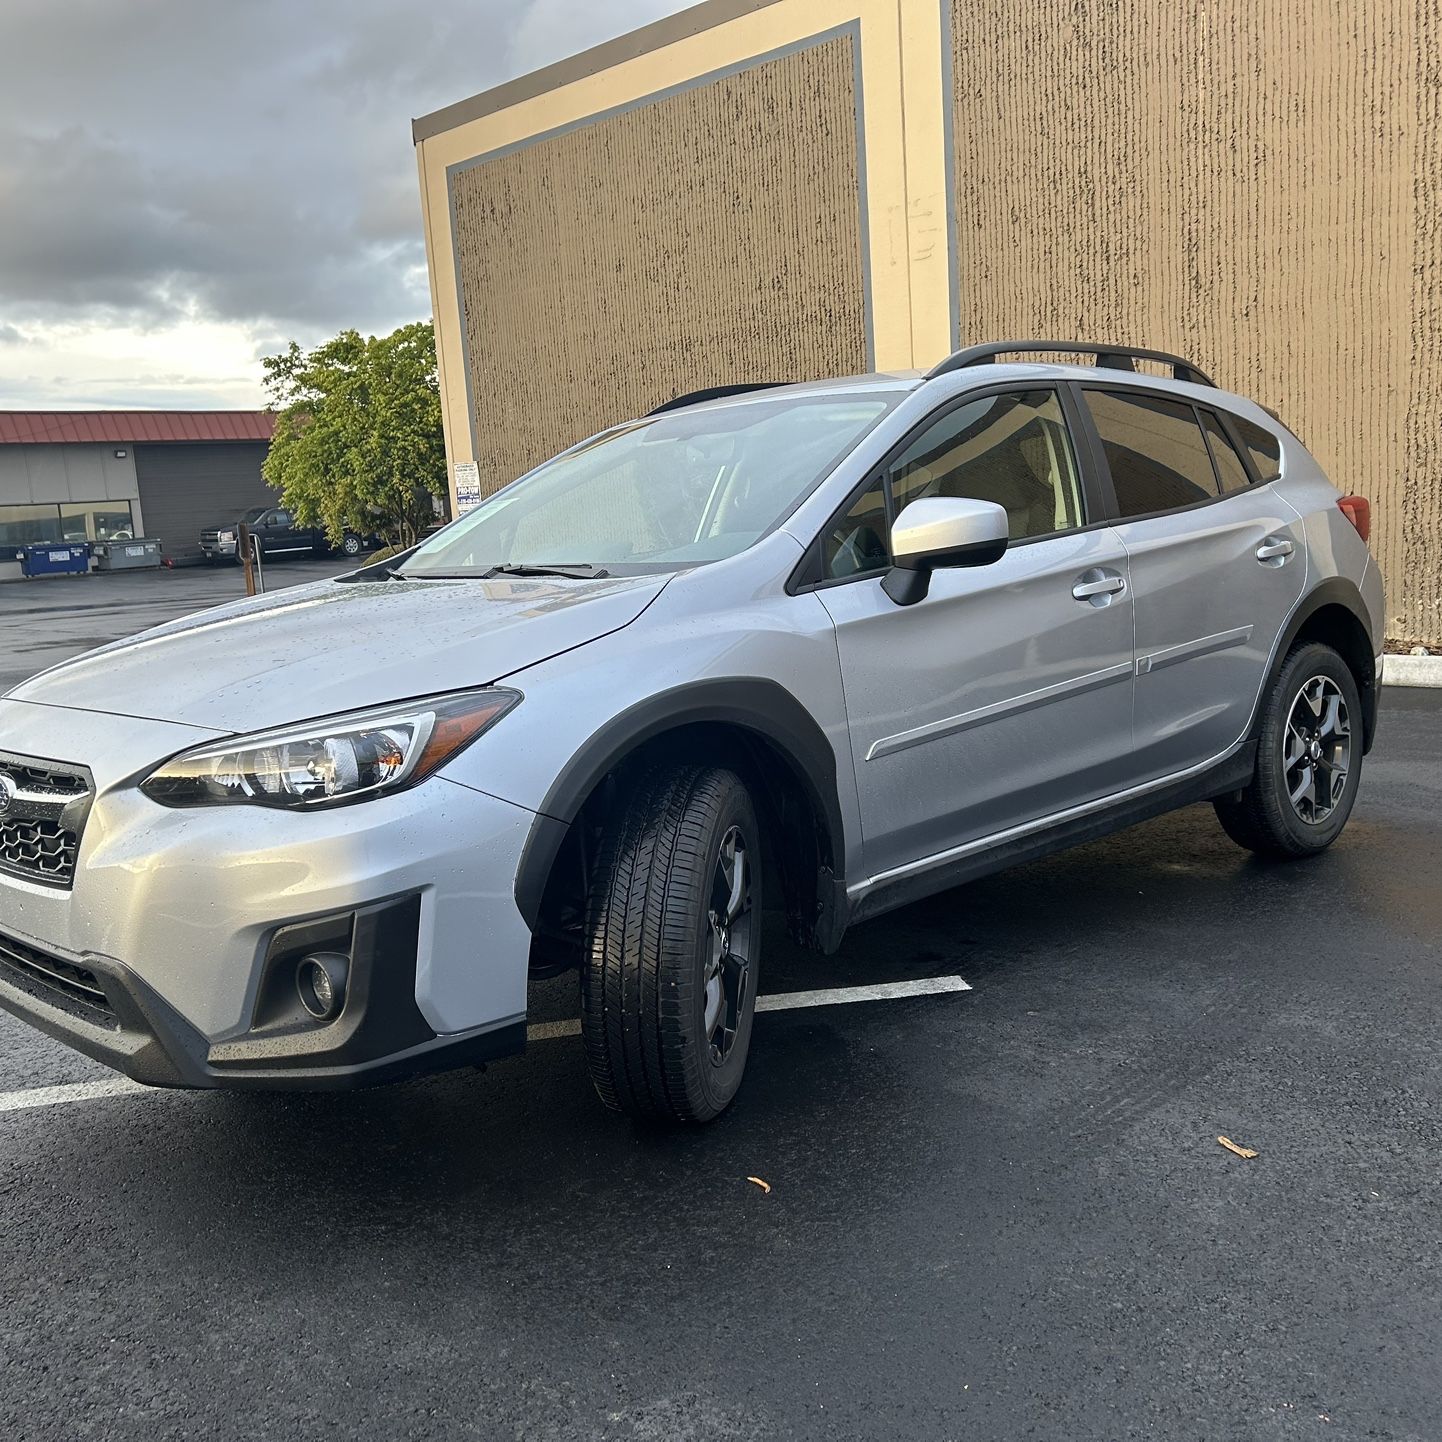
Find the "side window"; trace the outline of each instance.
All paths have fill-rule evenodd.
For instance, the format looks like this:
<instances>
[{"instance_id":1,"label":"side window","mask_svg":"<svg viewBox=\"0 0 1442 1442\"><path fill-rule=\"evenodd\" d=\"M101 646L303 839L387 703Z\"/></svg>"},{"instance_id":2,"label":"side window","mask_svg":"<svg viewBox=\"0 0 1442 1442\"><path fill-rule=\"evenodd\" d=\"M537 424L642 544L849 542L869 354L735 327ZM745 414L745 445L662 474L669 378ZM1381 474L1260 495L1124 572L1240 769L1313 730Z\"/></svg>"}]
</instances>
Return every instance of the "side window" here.
<instances>
[{"instance_id":1,"label":"side window","mask_svg":"<svg viewBox=\"0 0 1442 1442\"><path fill-rule=\"evenodd\" d=\"M1210 448L1222 492L1228 494L1247 489L1251 482L1245 465L1228 438L1220 422L1215 415L1208 411L1199 409L1198 413Z\"/></svg>"},{"instance_id":2,"label":"side window","mask_svg":"<svg viewBox=\"0 0 1442 1442\"><path fill-rule=\"evenodd\" d=\"M1010 540L1022 540L1077 527L1082 517L1078 471L1059 399L1053 390L1038 390L985 396L951 410L917 438L888 470L896 514L911 502L928 496L986 500L1000 505L1008 512Z\"/></svg>"},{"instance_id":3,"label":"side window","mask_svg":"<svg viewBox=\"0 0 1442 1442\"><path fill-rule=\"evenodd\" d=\"M1261 481L1266 482L1277 478L1280 474L1281 445L1277 436L1256 423L1233 415L1233 423L1250 455Z\"/></svg>"},{"instance_id":4,"label":"side window","mask_svg":"<svg viewBox=\"0 0 1442 1442\"><path fill-rule=\"evenodd\" d=\"M278 509L270 513L268 519L269 523L277 527L288 528L293 525L293 518L288 511Z\"/></svg>"},{"instance_id":5,"label":"side window","mask_svg":"<svg viewBox=\"0 0 1442 1442\"><path fill-rule=\"evenodd\" d=\"M823 574L826 579L844 579L885 569L889 565L888 526L884 481L879 477L857 499L845 514L834 522L823 538Z\"/></svg>"},{"instance_id":6,"label":"side window","mask_svg":"<svg viewBox=\"0 0 1442 1442\"><path fill-rule=\"evenodd\" d=\"M887 492L890 488L893 516L923 496L956 496L971 500L991 500L1007 511L1012 542L1082 526L1082 488L1073 447L1056 391L1015 391L965 402L927 426L865 491L822 539L822 563L826 581L883 571L891 560Z\"/></svg>"},{"instance_id":7,"label":"side window","mask_svg":"<svg viewBox=\"0 0 1442 1442\"><path fill-rule=\"evenodd\" d=\"M823 540L823 575L829 580L883 571L889 563L888 488L893 516L912 501L928 496L989 500L1007 509L1011 540L1047 535L1083 524L1080 484L1075 455L1058 397L1053 390L1030 390L983 397L956 407L925 427L837 521Z\"/></svg>"},{"instance_id":8,"label":"side window","mask_svg":"<svg viewBox=\"0 0 1442 1442\"><path fill-rule=\"evenodd\" d=\"M1206 442L1191 405L1152 395L1088 390L1083 393L1099 434L1110 470L1121 517L1137 516L1170 510L1217 497L1218 488Z\"/></svg>"}]
</instances>

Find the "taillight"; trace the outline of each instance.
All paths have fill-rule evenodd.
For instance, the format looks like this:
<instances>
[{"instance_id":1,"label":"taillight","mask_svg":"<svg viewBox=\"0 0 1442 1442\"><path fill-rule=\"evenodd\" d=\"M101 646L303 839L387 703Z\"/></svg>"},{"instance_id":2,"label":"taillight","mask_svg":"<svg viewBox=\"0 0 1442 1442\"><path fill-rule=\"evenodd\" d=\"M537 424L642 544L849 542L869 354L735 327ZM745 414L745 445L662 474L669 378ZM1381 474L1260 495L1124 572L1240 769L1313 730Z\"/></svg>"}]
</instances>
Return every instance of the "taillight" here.
<instances>
[{"instance_id":1,"label":"taillight","mask_svg":"<svg viewBox=\"0 0 1442 1442\"><path fill-rule=\"evenodd\" d=\"M1369 540L1371 511L1369 501L1363 496L1351 494L1341 498L1338 503L1339 508L1356 530L1365 542Z\"/></svg>"}]
</instances>

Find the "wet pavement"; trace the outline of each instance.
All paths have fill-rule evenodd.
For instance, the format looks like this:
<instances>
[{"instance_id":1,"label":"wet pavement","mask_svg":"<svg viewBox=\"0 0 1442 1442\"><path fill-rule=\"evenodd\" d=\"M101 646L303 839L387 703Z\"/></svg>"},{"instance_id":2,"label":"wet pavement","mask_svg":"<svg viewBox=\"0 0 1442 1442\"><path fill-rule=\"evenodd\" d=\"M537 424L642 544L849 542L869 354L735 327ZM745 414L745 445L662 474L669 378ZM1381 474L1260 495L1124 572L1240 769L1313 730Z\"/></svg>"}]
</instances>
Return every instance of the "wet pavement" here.
<instances>
[{"instance_id":1,"label":"wet pavement","mask_svg":"<svg viewBox=\"0 0 1442 1442\"><path fill-rule=\"evenodd\" d=\"M575 1036L535 1043L520 1060L357 1094L314 1096L146 1093L0 1113L0 1432L14 1438L886 1438L929 1439L1436 1438L1442 1384L1442 1047L1442 693L1389 689L1353 820L1333 851L1308 863L1266 866L1235 848L1201 806L863 924L832 959L808 957L769 935L762 989L782 991L958 973L973 991L761 1015L742 1096L723 1120L701 1132L650 1131L605 1112L591 1093ZM104 1069L0 1015L0 1092L107 1077ZM113 622L70 615L25 630L47 655ZM538 993L534 1016L575 1015L573 979ZM1217 1144L1221 1134L1259 1152L1247 1161Z\"/></svg>"}]
</instances>

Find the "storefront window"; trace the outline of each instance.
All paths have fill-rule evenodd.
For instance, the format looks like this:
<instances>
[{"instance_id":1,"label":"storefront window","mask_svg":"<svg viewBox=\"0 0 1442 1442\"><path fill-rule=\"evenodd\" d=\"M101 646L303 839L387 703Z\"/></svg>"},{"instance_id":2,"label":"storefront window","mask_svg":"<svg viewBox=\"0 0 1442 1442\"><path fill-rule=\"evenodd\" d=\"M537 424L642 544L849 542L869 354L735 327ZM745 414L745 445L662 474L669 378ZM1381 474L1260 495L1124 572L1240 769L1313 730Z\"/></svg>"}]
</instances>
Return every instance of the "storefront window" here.
<instances>
[{"instance_id":1,"label":"storefront window","mask_svg":"<svg viewBox=\"0 0 1442 1442\"><path fill-rule=\"evenodd\" d=\"M56 505L0 505L0 560L14 561L17 547L33 543L64 540L61 528L59 509Z\"/></svg>"},{"instance_id":2,"label":"storefront window","mask_svg":"<svg viewBox=\"0 0 1442 1442\"><path fill-rule=\"evenodd\" d=\"M99 541L133 538L133 530L130 503L123 501L65 503L60 508L65 540L73 541Z\"/></svg>"},{"instance_id":3,"label":"storefront window","mask_svg":"<svg viewBox=\"0 0 1442 1442\"><path fill-rule=\"evenodd\" d=\"M134 534L130 502L121 500L40 505L0 505L0 561L14 561L17 547L29 544L51 542L86 542L131 539Z\"/></svg>"}]
</instances>

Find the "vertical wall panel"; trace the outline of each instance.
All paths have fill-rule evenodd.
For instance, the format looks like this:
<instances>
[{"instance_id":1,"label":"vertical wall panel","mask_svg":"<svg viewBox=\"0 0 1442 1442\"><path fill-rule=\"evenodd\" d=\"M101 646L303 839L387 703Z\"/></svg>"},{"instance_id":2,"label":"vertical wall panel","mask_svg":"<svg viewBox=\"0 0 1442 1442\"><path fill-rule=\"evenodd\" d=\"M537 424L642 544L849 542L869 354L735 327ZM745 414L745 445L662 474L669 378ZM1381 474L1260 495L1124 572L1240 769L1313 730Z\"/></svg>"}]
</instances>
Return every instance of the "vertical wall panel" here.
<instances>
[{"instance_id":1,"label":"vertical wall panel","mask_svg":"<svg viewBox=\"0 0 1442 1442\"><path fill-rule=\"evenodd\" d=\"M737 381L805 379L865 370L867 356L854 39L844 34L454 171L451 181L476 450L484 487L491 489L580 437L689 389Z\"/></svg>"},{"instance_id":2,"label":"vertical wall panel","mask_svg":"<svg viewBox=\"0 0 1442 1442\"><path fill-rule=\"evenodd\" d=\"M1367 494L1375 504L1374 540L1388 583L1389 632L1442 642L1442 145L1439 141L1439 20L1434 0L1393 0L1357 7L1319 0L1257 5L1253 0L1050 0L955 0L953 13L955 169L962 340L1033 334L1158 346L1191 355L1222 384L1273 405L1302 436L1338 484Z\"/></svg>"},{"instance_id":3,"label":"vertical wall panel","mask_svg":"<svg viewBox=\"0 0 1442 1442\"><path fill-rule=\"evenodd\" d=\"M1442 8L1433 0L1417 0L1417 28L1412 40L1415 74L1416 119L1411 128L1414 226L1409 307L1412 326L1408 370L1401 382L1406 391L1405 448L1401 512L1393 522L1400 530L1400 562L1403 592L1407 599L1403 639L1442 644ZM1387 579L1397 586L1398 578L1390 571Z\"/></svg>"}]
</instances>

